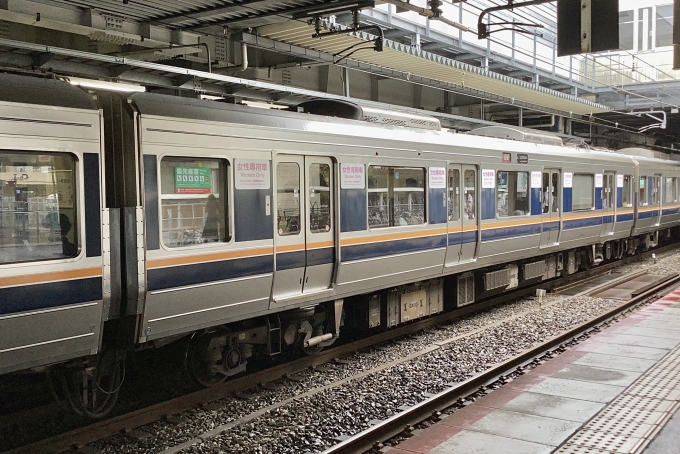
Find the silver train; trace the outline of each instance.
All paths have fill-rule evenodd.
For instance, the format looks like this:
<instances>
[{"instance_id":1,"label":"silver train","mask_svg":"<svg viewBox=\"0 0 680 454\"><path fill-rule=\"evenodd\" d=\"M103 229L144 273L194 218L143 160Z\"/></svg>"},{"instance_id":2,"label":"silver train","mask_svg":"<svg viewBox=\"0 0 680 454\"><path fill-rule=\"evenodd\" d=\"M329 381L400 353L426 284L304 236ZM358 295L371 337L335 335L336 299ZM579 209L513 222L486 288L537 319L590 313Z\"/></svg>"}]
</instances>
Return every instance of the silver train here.
<instances>
[{"instance_id":1,"label":"silver train","mask_svg":"<svg viewBox=\"0 0 680 454\"><path fill-rule=\"evenodd\" d=\"M482 128L473 135L441 131L437 120L365 109L346 103L310 102L293 111L275 111L209 101L143 93L131 95L86 92L60 80L2 74L0 82L0 373L48 370L55 396L75 411L96 417L110 411L123 378L125 352L184 339L186 369L199 384L212 385L242 371L253 354L275 355L292 347L314 352L334 342L344 329L384 329L517 287L563 275L651 247L680 224L679 162L651 157L645 150L599 151L563 146L560 139L503 128ZM315 115L330 109L351 118Z\"/></svg>"}]
</instances>

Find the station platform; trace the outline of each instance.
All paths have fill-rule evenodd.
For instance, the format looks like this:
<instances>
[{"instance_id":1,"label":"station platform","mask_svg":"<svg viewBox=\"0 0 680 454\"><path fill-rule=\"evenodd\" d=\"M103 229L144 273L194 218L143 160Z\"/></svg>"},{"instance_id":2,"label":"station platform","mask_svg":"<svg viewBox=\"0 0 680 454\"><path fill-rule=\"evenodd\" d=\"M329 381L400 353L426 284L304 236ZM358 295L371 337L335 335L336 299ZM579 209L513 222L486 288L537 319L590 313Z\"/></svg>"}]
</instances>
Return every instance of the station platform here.
<instances>
[{"instance_id":1,"label":"station platform","mask_svg":"<svg viewBox=\"0 0 680 454\"><path fill-rule=\"evenodd\" d=\"M455 412L436 424L420 431L397 446L384 450L391 454L429 453L434 454L521 454L634 453L659 454L680 453L680 412L675 413L680 406L680 288L658 300L485 396Z\"/></svg>"}]
</instances>

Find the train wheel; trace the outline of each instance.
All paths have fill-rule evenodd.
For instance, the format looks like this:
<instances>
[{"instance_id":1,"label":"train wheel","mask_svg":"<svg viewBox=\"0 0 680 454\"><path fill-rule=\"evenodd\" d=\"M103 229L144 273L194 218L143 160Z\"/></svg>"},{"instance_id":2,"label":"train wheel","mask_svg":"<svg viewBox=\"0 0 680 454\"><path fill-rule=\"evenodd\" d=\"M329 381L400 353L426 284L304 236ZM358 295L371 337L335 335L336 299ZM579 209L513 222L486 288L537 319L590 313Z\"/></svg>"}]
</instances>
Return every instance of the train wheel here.
<instances>
[{"instance_id":1,"label":"train wheel","mask_svg":"<svg viewBox=\"0 0 680 454\"><path fill-rule=\"evenodd\" d=\"M216 349L210 346L214 337L211 333L201 332L195 332L188 340L185 355L184 364L187 375L196 383L204 387L210 387L224 382L227 376L217 371L216 370L223 361L221 349Z\"/></svg>"}]
</instances>

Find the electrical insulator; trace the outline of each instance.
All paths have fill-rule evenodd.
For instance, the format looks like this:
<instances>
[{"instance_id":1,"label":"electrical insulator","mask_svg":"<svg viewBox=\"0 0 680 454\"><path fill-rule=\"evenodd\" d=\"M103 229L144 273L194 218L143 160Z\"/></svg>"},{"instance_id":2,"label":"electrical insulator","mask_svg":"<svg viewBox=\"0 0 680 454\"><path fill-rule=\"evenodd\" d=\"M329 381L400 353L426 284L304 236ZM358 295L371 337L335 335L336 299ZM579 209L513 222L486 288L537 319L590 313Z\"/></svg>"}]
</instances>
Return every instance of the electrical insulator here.
<instances>
[{"instance_id":1,"label":"electrical insulator","mask_svg":"<svg viewBox=\"0 0 680 454\"><path fill-rule=\"evenodd\" d=\"M439 7L444 3L440 0L428 0L427 3L429 5L430 9L435 17L440 17L442 13L442 11Z\"/></svg>"}]
</instances>

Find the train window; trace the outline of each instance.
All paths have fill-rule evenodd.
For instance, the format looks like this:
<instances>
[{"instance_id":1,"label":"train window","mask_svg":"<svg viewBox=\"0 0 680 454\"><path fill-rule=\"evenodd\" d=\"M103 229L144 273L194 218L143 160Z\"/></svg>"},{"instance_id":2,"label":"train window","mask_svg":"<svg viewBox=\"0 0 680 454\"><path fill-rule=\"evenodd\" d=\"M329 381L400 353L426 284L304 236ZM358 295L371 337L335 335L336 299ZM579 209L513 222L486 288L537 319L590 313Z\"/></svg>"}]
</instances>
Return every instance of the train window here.
<instances>
[{"instance_id":1,"label":"train window","mask_svg":"<svg viewBox=\"0 0 680 454\"><path fill-rule=\"evenodd\" d=\"M650 188L652 197L652 203L653 205L657 205L660 201L660 177L656 176L654 177L653 178L653 186L654 187Z\"/></svg>"},{"instance_id":2,"label":"train window","mask_svg":"<svg viewBox=\"0 0 680 454\"><path fill-rule=\"evenodd\" d=\"M589 210L594 208L594 174L573 174L572 191L572 211Z\"/></svg>"},{"instance_id":3,"label":"train window","mask_svg":"<svg viewBox=\"0 0 680 454\"><path fill-rule=\"evenodd\" d=\"M64 153L0 152L0 264L68 258L78 256L78 231L76 193L76 160L72 155Z\"/></svg>"},{"instance_id":4,"label":"train window","mask_svg":"<svg viewBox=\"0 0 680 454\"><path fill-rule=\"evenodd\" d=\"M449 185L448 210L448 220L453 221L458 221L460 218L460 170L456 169L449 169L448 173Z\"/></svg>"},{"instance_id":5,"label":"train window","mask_svg":"<svg viewBox=\"0 0 680 454\"><path fill-rule=\"evenodd\" d=\"M497 174L497 200L498 216L501 217L526 215L530 213L529 200L528 172L504 171L499 171Z\"/></svg>"},{"instance_id":6,"label":"train window","mask_svg":"<svg viewBox=\"0 0 680 454\"><path fill-rule=\"evenodd\" d=\"M477 215L476 204L476 183L475 170L465 170L464 175L464 194L463 194L465 202L464 209L464 220L475 220Z\"/></svg>"},{"instance_id":7,"label":"train window","mask_svg":"<svg viewBox=\"0 0 680 454\"><path fill-rule=\"evenodd\" d=\"M161 161L161 188L162 238L163 244L169 247L176 247L213 242L228 242L230 237L228 219L226 173L227 164L225 160L175 157L164 157Z\"/></svg>"},{"instance_id":8,"label":"train window","mask_svg":"<svg viewBox=\"0 0 680 454\"><path fill-rule=\"evenodd\" d=\"M310 232L317 233L329 232L331 228L331 213L332 206L330 186L330 166L327 164L318 164L314 163L309 166L310 209Z\"/></svg>"},{"instance_id":9,"label":"train window","mask_svg":"<svg viewBox=\"0 0 680 454\"><path fill-rule=\"evenodd\" d=\"M298 164L293 162L281 162L277 164L277 216L278 226L277 230L279 236L295 235L299 234L301 229L300 208L300 168Z\"/></svg>"},{"instance_id":10,"label":"train window","mask_svg":"<svg viewBox=\"0 0 680 454\"><path fill-rule=\"evenodd\" d=\"M380 166L370 166L368 172L368 208L369 226L375 227L404 226L422 224L426 222L425 211L424 189L425 183L425 170L421 168L391 167Z\"/></svg>"},{"instance_id":11,"label":"train window","mask_svg":"<svg viewBox=\"0 0 680 454\"><path fill-rule=\"evenodd\" d=\"M623 188L622 207L632 207L633 191L633 176L629 175L625 175L623 178Z\"/></svg>"},{"instance_id":12,"label":"train window","mask_svg":"<svg viewBox=\"0 0 680 454\"><path fill-rule=\"evenodd\" d=\"M677 201L676 188L676 178L666 177L665 182L664 203L671 203Z\"/></svg>"},{"instance_id":13,"label":"train window","mask_svg":"<svg viewBox=\"0 0 680 454\"><path fill-rule=\"evenodd\" d=\"M644 206L648 205L647 190L647 184L648 180L647 176L640 176L639 183L639 187L638 198L639 206Z\"/></svg>"}]
</instances>

